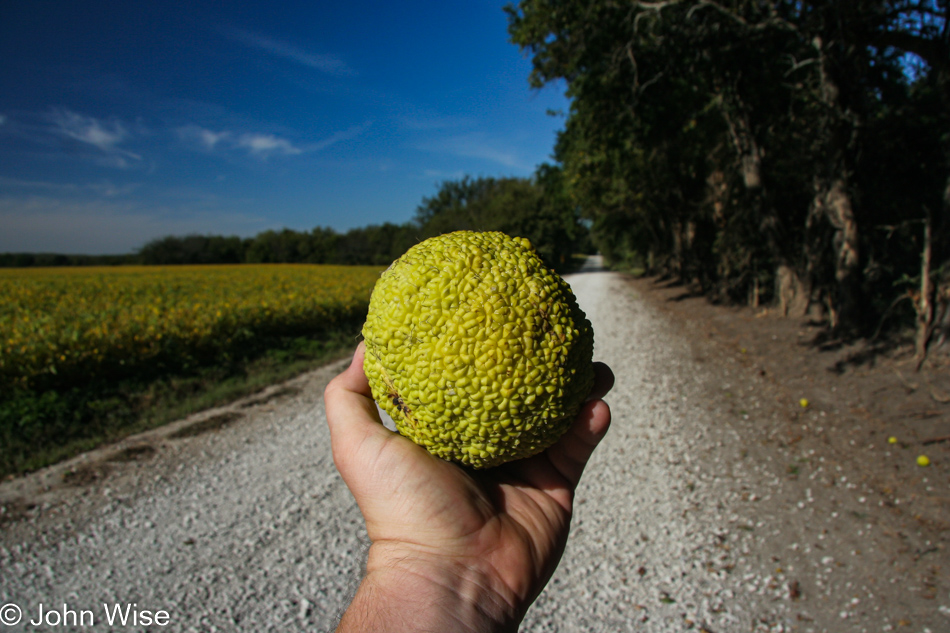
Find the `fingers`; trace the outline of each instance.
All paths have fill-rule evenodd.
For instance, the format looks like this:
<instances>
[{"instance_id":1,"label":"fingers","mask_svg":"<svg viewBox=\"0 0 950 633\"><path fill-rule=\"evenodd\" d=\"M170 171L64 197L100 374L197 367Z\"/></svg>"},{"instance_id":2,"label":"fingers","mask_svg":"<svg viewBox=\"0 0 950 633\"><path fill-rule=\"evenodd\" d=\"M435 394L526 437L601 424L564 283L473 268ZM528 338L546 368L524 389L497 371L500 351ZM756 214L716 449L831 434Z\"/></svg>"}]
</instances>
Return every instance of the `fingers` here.
<instances>
[{"instance_id":1,"label":"fingers","mask_svg":"<svg viewBox=\"0 0 950 633\"><path fill-rule=\"evenodd\" d=\"M369 415L370 419L379 422L379 417L372 396L371 390L363 370L365 347L361 341L356 350L351 363L347 369L331 381L327 386L324 395L328 421L332 433L337 424L352 416L352 411L362 411Z\"/></svg>"},{"instance_id":2,"label":"fingers","mask_svg":"<svg viewBox=\"0 0 950 633\"><path fill-rule=\"evenodd\" d=\"M594 376L594 385L590 394L586 400L593 400L602 399L610 391L614 384L615 380L613 372L605 363L599 362L593 362Z\"/></svg>"},{"instance_id":3,"label":"fingers","mask_svg":"<svg viewBox=\"0 0 950 633\"><path fill-rule=\"evenodd\" d=\"M548 449L548 458L554 467L568 482L572 491L576 487L593 451L606 434L610 424L611 416L609 407L602 399L613 387L615 380L613 372L604 362L594 362L593 366L595 379L591 392L575 419L574 423L568 431L555 445Z\"/></svg>"},{"instance_id":4,"label":"fingers","mask_svg":"<svg viewBox=\"0 0 950 633\"><path fill-rule=\"evenodd\" d=\"M350 459L365 441L383 442L391 433L381 424L368 382L363 371L364 346L362 342L357 348L350 366L327 385L324 396L326 415L331 437L334 459L342 473Z\"/></svg>"},{"instance_id":5,"label":"fingers","mask_svg":"<svg viewBox=\"0 0 950 633\"><path fill-rule=\"evenodd\" d=\"M326 390L328 393L331 388L335 389L339 388L371 398L372 395L370 387L363 370L363 365L365 353L365 342L360 342L355 351L351 363L346 370L331 381Z\"/></svg>"},{"instance_id":6,"label":"fingers","mask_svg":"<svg viewBox=\"0 0 950 633\"><path fill-rule=\"evenodd\" d=\"M598 399L586 402L578 414L572 427L548 451L548 460L568 482L572 491L577 486L584 469L594 450L606 434L611 421L610 407L602 400Z\"/></svg>"},{"instance_id":7,"label":"fingers","mask_svg":"<svg viewBox=\"0 0 950 633\"><path fill-rule=\"evenodd\" d=\"M325 391L325 404L335 463L345 478L349 467L358 468L359 458L368 459L377 456L385 444L395 438L381 423L363 367L366 346L360 343L348 368L329 383ZM606 433L611 419L609 406L601 399L614 385L614 375L608 366L602 363L594 363L595 380L589 399L583 405L572 426L558 442L547 450L547 457L554 468L574 490L593 451Z\"/></svg>"}]
</instances>

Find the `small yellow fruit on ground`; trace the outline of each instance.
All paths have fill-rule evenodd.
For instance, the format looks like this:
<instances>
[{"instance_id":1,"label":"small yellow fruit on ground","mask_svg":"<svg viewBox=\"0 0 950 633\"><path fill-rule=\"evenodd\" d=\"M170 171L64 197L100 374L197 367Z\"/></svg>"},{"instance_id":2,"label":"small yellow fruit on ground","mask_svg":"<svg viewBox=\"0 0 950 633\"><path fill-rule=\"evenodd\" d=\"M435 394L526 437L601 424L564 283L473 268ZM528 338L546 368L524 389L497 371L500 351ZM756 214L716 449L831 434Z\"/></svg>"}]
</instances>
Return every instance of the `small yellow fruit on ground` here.
<instances>
[{"instance_id":1,"label":"small yellow fruit on ground","mask_svg":"<svg viewBox=\"0 0 950 633\"><path fill-rule=\"evenodd\" d=\"M567 283L543 264L528 240L494 232L460 231L429 239L413 246L381 275L373 291L363 333L366 346L364 370L377 403L392 417L399 432L438 457L476 468L487 468L536 454L553 444L569 428L593 385L593 331Z\"/></svg>"},{"instance_id":2,"label":"small yellow fruit on ground","mask_svg":"<svg viewBox=\"0 0 950 633\"><path fill-rule=\"evenodd\" d=\"M803 408L807 408L809 405L809 400L805 398L801 398L799 402L800 406Z\"/></svg>"},{"instance_id":3,"label":"small yellow fruit on ground","mask_svg":"<svg viewBox=\"0 0 950 633\"><path fill-rule=\"evenodd\" d=\"M895 444L899 441L898 440L895 436L891 436L887 440L889 444Z\"/></svg>"},{"instance_id":4,"label":"small yellow fruit on ground","mask_svg":"<svg viewBox=\"0 0 950 633\"><path fill-rule=\"evenodd\" d=\"M922 467L925 467L930 465L930 459L925 455L921 455L917 457L917 464Z\"/></svg>"}]
</instances>

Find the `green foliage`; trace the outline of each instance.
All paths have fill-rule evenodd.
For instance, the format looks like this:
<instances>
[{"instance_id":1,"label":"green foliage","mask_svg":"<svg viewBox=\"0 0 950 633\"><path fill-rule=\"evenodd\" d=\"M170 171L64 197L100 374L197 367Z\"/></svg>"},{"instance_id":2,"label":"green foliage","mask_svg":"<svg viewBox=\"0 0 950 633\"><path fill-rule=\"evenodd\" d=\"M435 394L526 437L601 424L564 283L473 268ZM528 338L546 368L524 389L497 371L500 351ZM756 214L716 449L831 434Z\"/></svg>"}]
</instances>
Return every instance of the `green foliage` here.
<instances>
[{"instance_id":1,"label":"green foliage","mask_svg":"<svg viewBox=\"0 0 950 633\"><path fill-rule=\"evenodd\" d=\"M571 257L583 244L586 231L580 223L577 208L566 194L562 171L552 165L541 165L533 179L517 178L464 178L458 181L445 181L434 196L425 198L417 210L415 221L419 228L420 237L425 238L458 230L501 231L513 236L528 238L547 265L557 270L566 270L572 263Z\"/></svg>"},{"instance_id":2,"label":"green foliage","mask_svg":"<svg viewBox=\"0 0 950 633\"><path fill-rule=\"evenodd\" d=\"M215 390L217 381L237 379L266 358L277 368L297 366L300 359L317 358L328 345L337 345L345 334L345 346L351 349L363 323L372 289L382 268L297 265L136 267L0 271L0 295L5 297L0 312L0 475L34 467L68 452L139 429L157 411L153 396L156 388L167 394L167 406L195 391Z\"/></svg>"},{"instance_id":3,"label":"green foliage","mask_svg":"<svg viewBox=\"0 0 950 633\"><path fill-rule=\"evenodd\" d=\"M336 262L342 264L358 264L364 262L374 265L388 265L404 252L419 239L419 230L412 224L397 225L390 222L382 225L376 225L350 230L339 238L333 256Z\"/></svg>"},{"instance_id":4,"label":"green foliage","mask_svg":"<svg viewBox=\"0 0 950 633\"><path fill-rule=\"evenodd\" d=\"M246 244L238 237L190 235L183 237L170 236L148 242L139 252L141 263L149 265L232 263L240 263L244 261Z\"/></svg>"},{"instance_id":5,"label":"green foliage","mask_svg":"<svg viewBox=\"0 0 950 633\"><path fill-rule=\"evenodd\" d=\"M935 261L950 259L950 178L950 52L947 2L934 0L778 1L616 3L610 0L575 3L556 0L525 0L507 8L511 41L532 56L532 86L563 80L572 106L555 151L568 198L592 224L591 238L611 263L628 267L635 264L697 282L712 295L737 301L756 300L827 304L850 326L872 325L894 298L893 281L920 266L919 222L929 208L935 220ZM907 223L917 227L914 240L895 239ZM905 71L909 59L917 61L913 78Z\"/></svg>"},{"instance_id":6,"label":"green foliage","mask_svg":"<svg viewBox=\"0 0 950 633\"><path fill-rule=\"evenodd\" d=\"M318 336L272 338L229 363L164 373L146 379L135 377L91 381L81 386L42 390L3 388L0 399L0 476L35 470L101 444L184 417L190 413L218 405L251 393L351 351L362 322L323 332Z\"/></svg>"}]
</instances>

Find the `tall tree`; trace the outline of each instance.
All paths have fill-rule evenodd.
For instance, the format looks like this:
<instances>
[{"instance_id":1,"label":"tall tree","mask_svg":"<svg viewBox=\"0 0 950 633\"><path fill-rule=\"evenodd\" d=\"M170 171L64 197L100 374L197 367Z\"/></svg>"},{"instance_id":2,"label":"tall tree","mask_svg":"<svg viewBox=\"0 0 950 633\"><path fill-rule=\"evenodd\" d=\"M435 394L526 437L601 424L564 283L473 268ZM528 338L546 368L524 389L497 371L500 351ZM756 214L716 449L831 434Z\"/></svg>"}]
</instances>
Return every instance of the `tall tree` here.
<instances>
[{"instance_id":1,"label":"tall tree","mask_svg":"<svg viewBox=\"0 0 950 633\"><path fill-rule=\"evenodd\" d=\"M901 62L903 54L927 55L925 78L939 78L946 51L946 0L731 0L672 0L649 2L526 0L508 9L511 40L533 56L532 85L564 79L572 107L556 153L575 199L594 221L595 237L611 251L645 249L647 259L720 293L759 298L760 280L774 284L764 292L787 312L801 314L815 300L828 304L836 324L853 328L866 318L870 279L865 274L875 253L870 250L882 202L863 195L862 156L867 155L871 124L890 123L890 108L906 101L910 84Z\"/></svg>"},{"instance_id":2,"label":"tall tree","mask_svg":"<svg viewBox=\"0 0 950 633\"><path fill-rule=\"evenodd\" d=\"M511 235L528 238L548 265L559 269L569 265L572 254L580 243L583 233L575 207L564 194L561 170L551 165L540 167L534 178L477 178L465 177L460 180L443 182L434 196L424 198L417 210L415 221L423 238L458 230L502 231Z\"/></svg>"}]
</instances>

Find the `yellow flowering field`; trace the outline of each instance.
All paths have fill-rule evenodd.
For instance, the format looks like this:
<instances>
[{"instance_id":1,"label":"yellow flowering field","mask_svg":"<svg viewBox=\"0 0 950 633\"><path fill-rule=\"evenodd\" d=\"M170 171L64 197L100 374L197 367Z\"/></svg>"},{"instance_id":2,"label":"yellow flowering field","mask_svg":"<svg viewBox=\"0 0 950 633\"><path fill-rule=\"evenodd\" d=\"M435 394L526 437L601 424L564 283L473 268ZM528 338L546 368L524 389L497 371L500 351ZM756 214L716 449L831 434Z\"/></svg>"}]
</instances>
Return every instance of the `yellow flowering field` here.
<instances>
[{"instance_id":1,"label":"yellow flowering field","mask_svg":"<svg viewBox=\"0 0 950 633\"><path fill-rule=\"evenodd\" d=\"M229 355L240 355L265 337L311 335L363 318L372 289L382 267L279 264L249 265L0 269L0 388L31 388L101 377L122 376L129 372L160 373L162 367L187 367L194 363L226 361Z\"/></svg>"}]
</instances>

